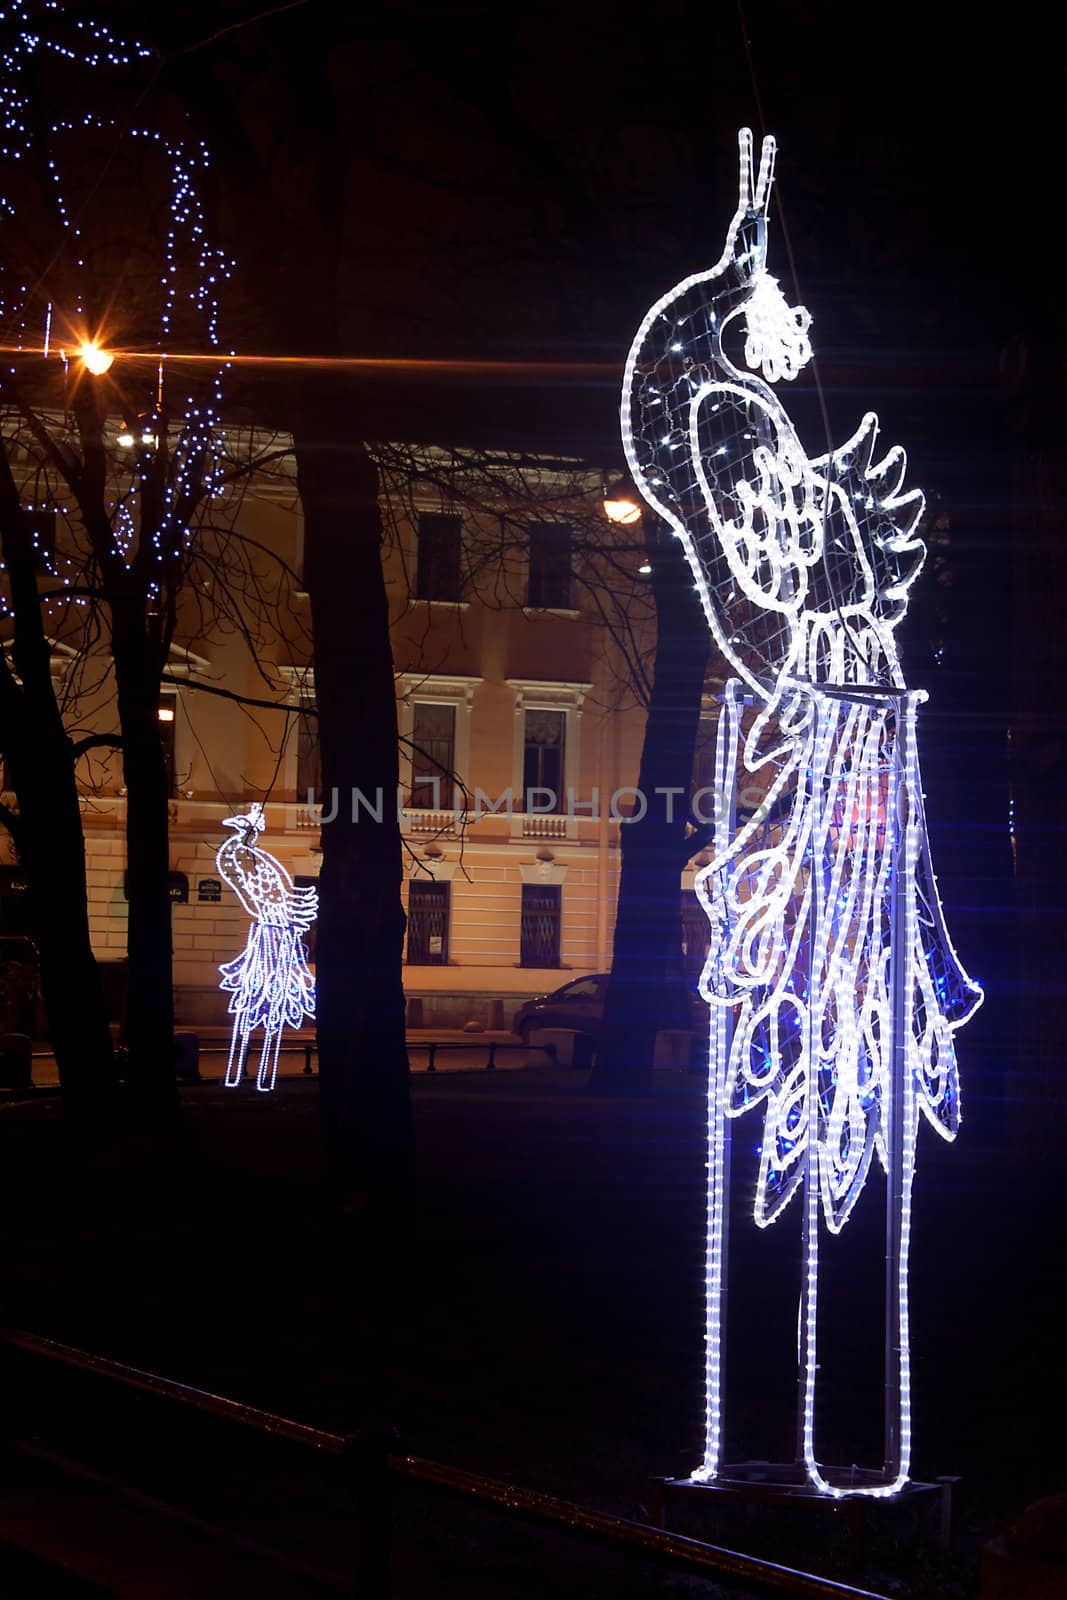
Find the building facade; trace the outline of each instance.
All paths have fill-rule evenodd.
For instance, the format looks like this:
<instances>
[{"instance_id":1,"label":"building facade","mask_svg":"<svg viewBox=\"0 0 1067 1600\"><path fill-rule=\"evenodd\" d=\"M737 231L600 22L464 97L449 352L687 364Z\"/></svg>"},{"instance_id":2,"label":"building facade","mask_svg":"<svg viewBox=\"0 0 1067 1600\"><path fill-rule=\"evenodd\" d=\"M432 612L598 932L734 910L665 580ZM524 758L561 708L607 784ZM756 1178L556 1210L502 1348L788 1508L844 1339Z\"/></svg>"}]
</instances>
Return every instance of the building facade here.
<instances>
[{"instance_id":1,"label":"building facade","mask_svg":"<svg viewBox=\"0 0 1067 1600\"><path fill-rule=\"evenodd\" d=\"M321 792L308 602L301 588L303 526L292 456L257 444L271 466L254 474L225 515L249 574L226 592L253 595L242 618L217 600L208 577L182 615L159 710L171 781L170 828L176 1013L181 1025L221 1023L226 1015L217 969L244 945L245 915L214 867L224 819L254 799L266 803L265 845L300 883L319 876L321 820L337 805L353 805L371 820L383 805L399 805L405 846L405 985L410 1026L507 1025L521 1000L610 965L621 819L633 811L643 715L639 698L652 621L638 538L612 527L602 511L604 477L578 463L383 447L380 468L401 758L399 795L328 796ZM94 750L84 766L83 805L93 941L117 996L126 944L124 797L119 754ZM115 726L109 672L85 668L94 648L68 638L54 645L54 671L73 726L104 731ZM26 928L14 856L6 838L7 865L0 908L9 933Z\"/></svg>"}]
</instances>

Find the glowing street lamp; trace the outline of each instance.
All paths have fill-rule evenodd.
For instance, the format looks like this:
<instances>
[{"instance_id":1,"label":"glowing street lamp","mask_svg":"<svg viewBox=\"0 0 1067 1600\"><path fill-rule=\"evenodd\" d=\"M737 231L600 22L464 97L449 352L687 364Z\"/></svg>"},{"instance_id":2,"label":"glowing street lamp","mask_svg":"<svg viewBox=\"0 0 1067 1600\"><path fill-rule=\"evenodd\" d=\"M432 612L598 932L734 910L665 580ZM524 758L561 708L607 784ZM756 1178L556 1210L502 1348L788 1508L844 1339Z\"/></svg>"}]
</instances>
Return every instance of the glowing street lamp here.
<instances>
[{"instance_id":1,"label":"glowing street lamp","mask_svg":"<svg viewBox=\"0 0 1067 1600\"><path fill-rule=\"evenodd\" d=\"M642 510L635 491L624 479L618 479L606 488L603 499L603 509L609 520L618 525L631 526L641 520Z\"/></svg>"},{"instance_id":2,"label":"glowing street lamp","mask_svg":"<svg viewBox=\"0 0 1067 1600\"><path fill-rule=\"evenodd\" d=\"M642 510L637 493L632 484L625 478L618 478L606 487L602 503L604 512L610 521L619 526L631 526L641 521ZM637 570L639 575L646 576L651 574L652 568L646 554Z\"/></svg>"},{"instance_id":3,"label":"glowing street lamp","mask_svg":"<svg viewBox=\"0 0 1067 1600\"><path fill-rule=\"evenodd\" d=\"M108 372L113 364L115 358L113 353L103 349L93 341L85 341L80 345L78 353L87 371L94 377L102 376Z\"/></svg>"}]
</instances>

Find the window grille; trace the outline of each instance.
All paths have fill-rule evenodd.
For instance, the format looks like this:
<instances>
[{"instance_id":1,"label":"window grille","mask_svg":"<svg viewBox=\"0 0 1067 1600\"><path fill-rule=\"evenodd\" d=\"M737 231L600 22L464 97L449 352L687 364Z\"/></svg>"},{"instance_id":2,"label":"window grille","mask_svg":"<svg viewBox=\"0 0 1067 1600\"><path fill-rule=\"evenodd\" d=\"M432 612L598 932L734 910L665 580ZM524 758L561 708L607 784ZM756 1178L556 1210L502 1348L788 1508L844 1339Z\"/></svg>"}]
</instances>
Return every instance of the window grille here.
<instances>
[{"instance_id":1,"label":"window grille","mask_svg":"<svg viewBox=\"0 0 1067 1600\"><path fill-rule=\"evenodd\" d=\"M448 959L450 908L450 884L415 880L409 883L407 943L407 961L409 965L445 965Z\"/></svg>"},{"instance_id":2,"label":"window grille","mask_svg":"<svg viewBox=\"0 0 1067 1600\"><path fill-rule=\"evenodd\" d=\"M412 786L409 804L411 808L452 810L454 803L454 783L451 775L454 770L456 707L449 703L416 701L413 705L412 731L411 736Z\"/></svg>"},{"instance_id":3,"label":"window grille","mask_svg":"<svg viewBox=\"0 0 1067 1600\"><path fill-rule=\"evenodd\" d=\"M527 885L522 885L521 932L520 964L524 967L555 968L560 965L561 936L561 888L557 885Z\"/></svg>"}]
</instances>

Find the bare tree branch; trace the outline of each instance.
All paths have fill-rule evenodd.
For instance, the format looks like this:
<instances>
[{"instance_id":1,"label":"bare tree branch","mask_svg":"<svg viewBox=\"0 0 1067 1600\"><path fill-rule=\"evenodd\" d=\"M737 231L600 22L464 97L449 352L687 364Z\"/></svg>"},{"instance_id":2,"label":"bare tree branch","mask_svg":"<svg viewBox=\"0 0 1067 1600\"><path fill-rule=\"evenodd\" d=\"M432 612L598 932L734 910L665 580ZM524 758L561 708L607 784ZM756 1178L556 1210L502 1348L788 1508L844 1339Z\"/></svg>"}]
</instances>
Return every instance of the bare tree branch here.
<instances>
[{"instance_id":1,"label":"bare tree branch","mask_svg":"<svg viewBox=\"0 0 1067 1600\"><path fill-rule=\"evenodd\" d=\"M121 735L115 734L95 733L87 736L75 742L73 746L74 755L76 759L95 748L107 748L120 751L123 747L123 741Z\"/></svg>"}]
</instances>

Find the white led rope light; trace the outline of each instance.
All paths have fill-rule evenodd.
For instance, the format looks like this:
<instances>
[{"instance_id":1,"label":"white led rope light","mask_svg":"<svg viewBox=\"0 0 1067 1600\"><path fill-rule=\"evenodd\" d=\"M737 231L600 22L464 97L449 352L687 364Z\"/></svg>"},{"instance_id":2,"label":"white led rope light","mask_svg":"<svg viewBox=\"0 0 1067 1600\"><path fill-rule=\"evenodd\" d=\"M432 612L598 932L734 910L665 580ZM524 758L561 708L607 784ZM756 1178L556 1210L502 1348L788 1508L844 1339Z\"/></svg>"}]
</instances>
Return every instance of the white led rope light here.
<instances>
[{"instance_id":1,"label":"white led rope light","mask_svg":"<svg viewBox=\"0 0 1067 1600\"><path fill-rule=\"evenodd\" d=\"M716 1474L721 1444L723 1354L722 1335L725 1304L725 1274L727 1239L728 1139L725 1115L725 1075L730 1054L731 1011L723 1005L713 1005L711 1015L708 1100L707 1231L705 1270L705 1456L694 1478L706 1480ZM733 679L725 686L724 703L716 740L715 779L718 807L715 820L715 858L726 855L735 825L736 771L740 714L739 685ZM700 871L695 880L696 894L711 922L717 918L716 900L708 887L710 867ZM706 971L700 988L710 1002L704 986L709 976Z\"/></svg>"},{"instance_id":2,"label":"white led rope light","mask_svg":"<svg viewBox=\"0 0 1067 1600\"><path fill-rule=\"evenodd\" d=\"M738 675L724 694L716 756L719 795L732 795L742 774L768 773L764 805L738 830L725 804L717 822L714 859L695 882L713 931L701 988L712 1012L708 1107L705 1456L694 1480L709 1482L721 1473L729 1147L728 1122L762 1103L765 1122L754 1205L756 1225L769 1226L803 1190L803 1249L798 1386L798 1458L811 1485L822 1494L892 1496L908 1478L911 1436L907 1277L915 1145L920 1109L942 1137L952 1139L960 1121L954 1034L982 1000L948 939L930 860L914 734L916 695L904 687L894 636L926 551L915 530L924 506L920 491L903 491L907 457L898 446L874 461L878 424L871 412L841 448L810 458L771 384L793 379L811 357L809 312L790 307L766 267L767 218L775 155L774 140L764 139L757 174L750 131L741 130L739 202L718 264L677 284L644 317L626 361L621 418L624 450L637 489L681 540L715 641ZM890 1184L886 1447L882 1470L842 1484L820 1465L816 1448L819 1235L840 1233L862 1193L875 1154ZM746 732L741 721L741 687L756 710Z\"/></svg>"}]
</instances>

